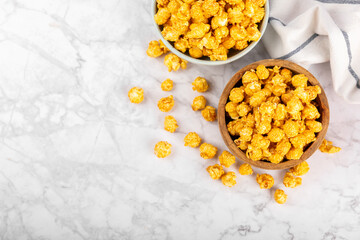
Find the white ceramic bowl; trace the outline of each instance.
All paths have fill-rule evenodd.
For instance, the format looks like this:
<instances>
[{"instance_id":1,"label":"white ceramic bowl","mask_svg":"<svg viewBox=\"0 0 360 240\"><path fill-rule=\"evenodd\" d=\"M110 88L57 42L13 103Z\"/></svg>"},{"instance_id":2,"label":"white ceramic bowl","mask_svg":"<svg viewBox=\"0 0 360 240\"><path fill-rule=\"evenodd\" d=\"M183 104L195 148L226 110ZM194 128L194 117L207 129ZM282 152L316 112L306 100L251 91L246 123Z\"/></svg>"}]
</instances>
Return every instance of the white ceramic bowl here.
<instances>
[{"instance_id":1,"label":"white ceramic bowl","mask_svg":"<svg viewBox=\"0 0 360 240\"><path fill-rule=\"evenodd\" d=\"M234 61L242 57L252 50L260 40L264 33L267 26L269 15L269 0L266 1L265 8L265 14L264 19L260 22L259 29L260 27L261 36L259 40L255 42L251 42L248 47L240 51L232 49L229 52L227 60L219 61L211 61L209 57L204 57L197 59L192 57L187 53L183 53L174 48L173 44L164 39L161 33L160 26L155 23L154 17L157 11L157 7L156 0L153 0L152 10L153 22L157 33L159 37L170 51L175 54L179 57L189 62L197 64L208 65L221 65L229 63Z\"/></svg>"}]
</instances>

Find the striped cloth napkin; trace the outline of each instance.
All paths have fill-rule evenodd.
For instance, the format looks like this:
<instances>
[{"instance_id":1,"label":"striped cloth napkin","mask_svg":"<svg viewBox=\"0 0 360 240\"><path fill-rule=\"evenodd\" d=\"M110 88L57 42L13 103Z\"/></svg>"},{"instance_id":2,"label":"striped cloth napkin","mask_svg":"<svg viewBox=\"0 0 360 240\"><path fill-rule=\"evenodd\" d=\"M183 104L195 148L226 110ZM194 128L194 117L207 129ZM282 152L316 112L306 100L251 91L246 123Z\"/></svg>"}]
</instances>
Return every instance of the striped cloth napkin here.
<instances>
[{"instance_id":1,"label":"striped cloth napkin","mask_svg":"<svg viewBox=\"0 0 360 240\"><path fill-rule=\"evenodd\" d=\"M314 64L326 62L330 62L333 85L335 92L351 103L360 103L360 0L270 0L270 15L268 27L262 39L265 46L271 57L290 60L299 64L307 66Z\"/></svg>"}]
</instances>

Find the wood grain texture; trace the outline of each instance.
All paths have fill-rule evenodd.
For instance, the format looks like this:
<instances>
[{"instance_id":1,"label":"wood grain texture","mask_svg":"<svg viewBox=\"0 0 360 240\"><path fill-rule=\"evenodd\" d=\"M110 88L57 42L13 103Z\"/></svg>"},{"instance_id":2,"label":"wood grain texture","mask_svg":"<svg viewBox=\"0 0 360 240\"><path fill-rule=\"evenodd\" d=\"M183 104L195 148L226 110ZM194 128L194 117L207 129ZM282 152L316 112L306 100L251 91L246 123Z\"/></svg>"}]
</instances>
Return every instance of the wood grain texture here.
<instances>
[{"instance_id":1,"label":"wood grain texture","mask_svg":"<svg viewBox=\"0 0 360 240\"><path fill-rule=\"evenodd\" d=\"M274 170L290 168L309 158L319 147L325 137L328 128L330 115L329 110L328 101L325 93L319 82L317 80L311 73L302 67L290 61L278 59L265 59L248 65L241 69L233 76L225 87L219 101L218 110L218 121L220 132L226 145L233 154L239 159L243 161L259 168ZM228 101L229 94L232 88L242 85L241 80L242 77L245 72L251 69L255 69L258 65L262 65L269 67L277 66L287 68L293 72L293 74L299 74L301 73L308 77L308 84L320 86L321 92L315 100L318 104L318 109L322 117L316 120L322 122L323 130L316 134L317 139L308 146L306 148L300 159L296 160L286 160L278 164L276 164L266 161L254 161L246 157L245 152L241 151L235 144L227 129L225 106Z\"/></svg>"}]
</instances>

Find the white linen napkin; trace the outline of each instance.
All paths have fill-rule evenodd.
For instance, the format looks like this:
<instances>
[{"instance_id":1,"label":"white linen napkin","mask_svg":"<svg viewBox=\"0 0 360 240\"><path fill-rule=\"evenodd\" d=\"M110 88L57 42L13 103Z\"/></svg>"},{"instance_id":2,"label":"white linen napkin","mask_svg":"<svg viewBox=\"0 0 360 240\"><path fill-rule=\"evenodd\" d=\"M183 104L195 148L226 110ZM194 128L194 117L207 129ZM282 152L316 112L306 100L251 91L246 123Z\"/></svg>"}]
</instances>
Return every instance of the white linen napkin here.
<instances>
[{"instance_id":1,"label":"white linen napkin","mask_svg":"<svg viewBox=\"0 0 360 240\"><path fill-rule=\"evenodd\" d=\"M265 46L271 57L290 60L304 66L326 62L330 62L332 77L332 81L335 92L351 103L360 103L360 0L270 0L270 15L268 27L262 39Z\"/></svg>"}]
</instances>

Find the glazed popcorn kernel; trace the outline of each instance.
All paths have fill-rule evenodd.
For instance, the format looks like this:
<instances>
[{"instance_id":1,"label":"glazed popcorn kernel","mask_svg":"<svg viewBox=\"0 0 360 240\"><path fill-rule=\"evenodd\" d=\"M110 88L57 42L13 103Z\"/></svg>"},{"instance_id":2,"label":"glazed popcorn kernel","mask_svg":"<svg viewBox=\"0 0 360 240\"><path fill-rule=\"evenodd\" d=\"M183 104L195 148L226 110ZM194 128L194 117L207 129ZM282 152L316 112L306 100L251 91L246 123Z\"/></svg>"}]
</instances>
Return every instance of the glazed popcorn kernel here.
<instances>
[{"instance_id":1,"label":"glazed popcorn kernel","mask_svg":"<svg viewBox=\"0 0 360 240\"><path fill-rule=\"evenodd\" d=\"M141 103L144 99L144 90L142 88L134 87L130 89L128 93L128 96L131 102L136 104Z\"/></svg>"},{"instance_id":2,"label":"glazed popcorn kernel","mask_svg":"<svg viewBox=\"0 0 360 240\"><path fill-rule=\"evenodd\" d=\"M291 148L286 155L286 158L289 159L300 159L300 157L301 157L303 153L303 149L301 148L297 148L291 147Z\"/></svg>"},{"instance_id":3,"label":"glazed popcorn kernel","mask_svg":"<svg viewBox=\"0 0 360 240\"><path fill-rule=\"evenodd\" d=\"M221 155L219 157L220 164L227 168L231 166L231 165L235 163L235 156L231 154L231 153L227 151L223 151Z\"/></svg>"},{"instance_id":4,"label":"glazed popcorn kernel","mask_svg":"<svg viewBox=\"0 0 360 240\"><path fill-rule=\"evenodd\" d=\"M231 102L238 103L242 102L244 98L244 88L233 88L230 92L229 99Z\"/></svg>"},{"instance_id":5,"label":"glazed popcorn kernel","mask_svg":"<svg viewBox=\"0 0 360 240\"><path fill-rule=\"evenodd\" d=\"M274 198L276 202L280 204L284 204L287 200L287 196L284 191L280 189L276 189L275 193L274 194Z\"/></svg>"},{"instance_id":6,"label":"glazed popcorn kernel","mask_svg":"<svg viewBox=\"0 0 360 240\"><path fill-rule=\"evenodd\" d=\"M301 185L302 183L302 179L299 177L294 177L292 173L291 172L287 172L284 177L283 182L284 186L287 187L294 188Z\"/></svg>"},{"instance_id":7,"label":"glazed popcorn kernel","mask_svg":"<svg viewBox=\"0 0 360 240\"><path fill-rule=\"evenodd\" d=\"M170 95L170 96L162 98L159 100L157 105L158 105L159 110L163 112L167 112L171 110L173 108L174 104L174 100L172 95Z\"/></svg>"},{"instance_id":8,"label":"glazed popcorn kernel","mask_svg":"<svg viewBox=\"0 0 360 240\"><path fill-rule=\"evenodd\" d=\"M195 97L193 101L192 105L191 105L193 110L196 111L204 109L206 106L206 101L205 97L200 95L200 96Z\"/></svg>"},{"instance_id":9,"label":"glazed popcorn kernel","mask_svg":"<svg viewBox=\"0 0 360 240\"><path fill-rule=\"evenodd\" d=\"M303 74L297 74L292 77L292 84L295 88L300 87L306 87L307 85L308 78Z\"/></svg>"},{"instance_id":10,"label":"glazed popcorn kernel","mask_svg":"<svg viewBox=\"0 0 360 240\"><path fill-rule=\"evenodd\" d=\"M268 139L272 142L280 142L283 138L285 135L284 131L282 129L275 127L276 128L272 128L269 132L268 135Z\"/></svg>"},{"instance_id":11,"label":"glazed popcorn kernel","mask_svg":"<svg viewBox=\"0 0 360 240\"><path fill-rule=\"evenodd\" d=\"M191 132L187 134L184 139L185 144L183 145L186 146L192 147L194 148L199 146L201 142L201 139L199 135L195 132Z\"/></svg>"},{"instance_id":12,"label":"glazed popcorn kernel","mask_svg":"<svg viewBox=\"0 0 360 240\"><path fill-rule=\"evenodd\" d=\"M220 179L220 178L224 173L223 167L220 165L219 164L215 164L215 165L207 167L207 169L206 169L208 172L211 178L215 180Z\"/></svg>"},{"instance_id":13,"label":"glazed popcorn kernel","mask_svg":"<svg viewBox=\"0 0 360 240\"><path fill-rule=\"evenodd\" d=\"M177 71L181 68L180 67L183 69L186 69L187 65L187 61L184 60L175 55L176 54L171 53L167 55L166 55L164 59L164 65L168 67L168 71L170 72L173 71Z\"/></svg>"},{"instance_id":14,"label":"glazed popcorn kernel","mask_svg":"<svg viewBox=\"0 0 360 240\"><path fill-rule=\"evenodd\" d=\"M149 43L149 46L146 52L149 57L153 57L155 58L161 56L163 53L164 55L164 48L163 50L159 42L155 40L154 40Z\"/></svg>"},{"instance_id":15,"label":"glazed popcorn kernel","mask_svg":"<svg viewBox=\"0 0 360 240\"><path fill-rule=\"evenodd\" d=\"M201 77L197 77L193 82L192 85L193 87L191 88L195 91L201 92L205 92L207 91L209 87L207 82L205 78Z\"/></svg>"},{"instance_id":16,"label":"glazed popcorn kernel","mask_svg":"<svg viewBox=\"0 0 360 240\"><path fill-rule=\"evenodd\" d=\"M171 79L167 79L161 83L161 89L164 91L171 91L173 87L173 81Z\"/></svg>"},{"instance_id":17,"label":"glazed popcorn kernel","mask_svg":"<svg viewBox=\"0 0 360 240\"><path fill-rule=\"evenodd\" d=\"M261 189L270 189L274 184L274 179L271 175L267 174L260 174L262 175L257 174L256 180L259 185Z\"/></svg>"},{"instance_id":18,"label":"glazed popcorn kernel","mask_svg":"<svg viewBox=\"0 0 360 240\"><path fill-rule=\"evenodd\" d=\"M308 129L314 132L320 132L322 129L322 123L314 120L306 120L305 122L307 128L308 126Z\"/></svg>"},{"instance_id":19,"label":"glazed popcorn kernel","mask_svg":"<svg viewBox=\"0 0 360 240\"><path fill-rule=\"evenodd\" d=\"M256 69L256 73L259 79L263 80L268 78L270 73L269 74L269 70L263 65L259 65Z\"/></svg>"},{"instance_id":20,"label":"glazed popcorn kernel","mask_svg":"<svg viewBox=\"0 0 360 240\"><path fill-rule=\"evenodd\" d=\"M171 151L171 148L173 146L169 143L165 141L159 141L155 146L154 151L155 155L159 158L164 158L170 155Z\"/></svg>"},{"instance_id":21,"label":"glazed popcorn kernel","mask_svg":"<svg viewBox=\"0 0 360 240\"><path fill-rule=\"evenodd\" d=\"M331 141L327 141L325 138L319 148L320 151L326 153L335 153L340 151L341 149L340 147L336 147L331 144L333 144Z\"/></svg>"},{"instance_id":22,"label":"glazed popcorn kernel","mask_svg":"<svg viewBox=\"0 0 360 240\"><path fill-rule=\"evenodd\" d=\"M206 106L205 109L202 110L201 113L205 120L210 121L215 121L216 119L216 110L215 108L210 106Z\"/></svg>"},{"instance_id":23,"label":"glazed popcorn kernel","mask_svg":"<svg viewBox=\"0 0 360 240\"><path fill-rule=\"evenodd\" d=\"M245 163L241 165L240 165L239 169L239 173L242 175L252 175L253 173L253 169L252 169L250 164Z\"/></svg>"},{"instance_id":24,"label":"glazed popcorn kernel","mask_svg":"<svg viewBox=\"0 0 360 240\"><path fill-rule=\"evenodd\" d=\"M236 183L236 176L234 172L229 172L227 173L223 175L222 174L221 180L224 185L230 187L234 186Z\"/></svg>"},{"instance_id":25,"label":"glazed popcorn kernel","mask_svg":"<svg viewBox=\"0 0 360 240\"><path fill-rule=\"evenodd\" d=\"M217 148L212 145L207 143L204 143L200 145L200 156L205 159L209 159L213 158L216 154L217 152Z\"/></svg>"},{"instance_id":26,"label":"glazed popcorn kernel","mask_svg":"<svg viewBox=\"0 0 360 240\"><path fill-rule=\"evenodd\" d=\"M290 171L293 175L297 176L301 176L307 173L309 170L310 169L308 163L305 161L303 161L303 162L291 168L290 167Z\"/></svg>"},{"instance_id":27,"label":"glazed popcorn kernel","mask_svg":"<svg viewBox=\"0 0 360 240\"><path fill-rule=\"evenodd\" d=\"M175 132L178 127L176 119L173 116L169 115L165 117L164 125L164 129L167 131L172 133Z\"/></svg>"}]
</instances>

